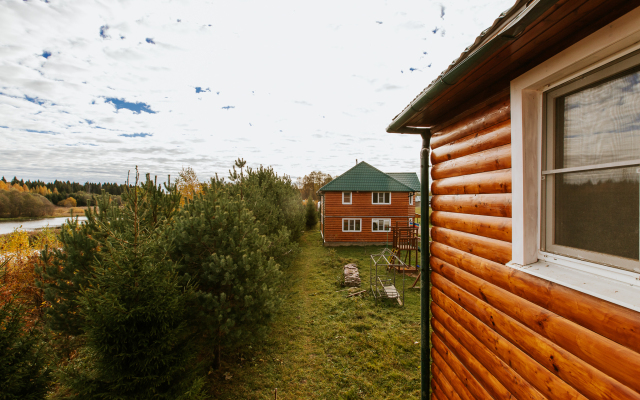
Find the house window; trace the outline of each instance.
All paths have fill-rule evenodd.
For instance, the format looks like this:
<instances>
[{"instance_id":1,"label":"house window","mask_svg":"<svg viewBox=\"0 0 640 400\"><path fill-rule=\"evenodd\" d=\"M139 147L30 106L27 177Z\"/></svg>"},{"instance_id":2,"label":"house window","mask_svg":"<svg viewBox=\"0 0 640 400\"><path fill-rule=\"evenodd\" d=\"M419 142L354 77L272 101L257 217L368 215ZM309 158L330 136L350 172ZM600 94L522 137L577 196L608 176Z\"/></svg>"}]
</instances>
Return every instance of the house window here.
<instances>
[{"instance_id":1,"label":"house window","mask_svg":"<svg viewBox=\"0 0 640 400\"><path fill-rule=\"evenodd\" d=\"M389 192L373 192L372 195L372 203L375 204L390 204L391 202L391 193Z\"/></svg>"},{"instance_id":2,"label":"house window","mask_svg":"<svg viewBox=\"0 0 640 400\"><path fill-rule=\"evenodd\" d=\"M343 227L342 231L345 232L361 232L361 219L343 219L342 221Z\"/></svg>"},{"instance_id":3,"label":"house window","mask_svg":"<svg viewBox=\"0 0 640 400\"><path fill-rule=\"evenodd\" d=\"M414 204L413 197L414 197L413 194L410 194L409 197L409 205L413 205Z\"/></svg>"},{"instance_id":4,"label":"house window","mask_svg":"<svg viewBox=\"0 0 640 400\"><path fill-rule=\"evenodd\" d=\"M546 119L544 123L543 149L541 237L542 250L633 271L639 271L640 227L640 53L636 52L545 93Z\"/></svg>"},{"instance_id":5,"label":"house window","mask_svg":"<svg viewBox=\"0 0 640 400\"><path fill-rule=\"evenodd\" d=\"M351 197L352 193L350 192L342 192L342 204L351 204Z\"/></svg>"},{"instance_id":6,"label":"house window","mask_svg":"<svg viewBox=\"0 0 640 400\"><path fill-rule=\"evenodd\" d=\"M391 220L392 219L379 219L376 218L372 219L372 232L386 232L390 230Z\"/></svg>"}]
</instances>

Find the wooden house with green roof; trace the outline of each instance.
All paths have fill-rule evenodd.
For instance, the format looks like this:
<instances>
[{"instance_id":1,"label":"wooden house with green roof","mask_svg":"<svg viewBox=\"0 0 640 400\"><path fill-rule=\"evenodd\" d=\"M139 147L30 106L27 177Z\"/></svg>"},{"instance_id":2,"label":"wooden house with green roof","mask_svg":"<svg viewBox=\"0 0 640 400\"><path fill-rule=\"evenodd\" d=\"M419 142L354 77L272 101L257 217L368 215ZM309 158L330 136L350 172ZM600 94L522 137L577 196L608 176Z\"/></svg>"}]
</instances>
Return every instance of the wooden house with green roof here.
<instances>
[{"instance_id":1,"label":"wooden house with green roof","mask_svg":"<svg viewBox=\"0 0 640 400\"><path fill-rule=\"evenodd\" d=\"M415 217L415 208L413 204L413 196L421 187L416 173L385 173L365 162L361 162L318 190L321 200L321 231L325 246L358 245L382 245L391 241L390 226L407 226Z\"/></svg>"}]
</instances>

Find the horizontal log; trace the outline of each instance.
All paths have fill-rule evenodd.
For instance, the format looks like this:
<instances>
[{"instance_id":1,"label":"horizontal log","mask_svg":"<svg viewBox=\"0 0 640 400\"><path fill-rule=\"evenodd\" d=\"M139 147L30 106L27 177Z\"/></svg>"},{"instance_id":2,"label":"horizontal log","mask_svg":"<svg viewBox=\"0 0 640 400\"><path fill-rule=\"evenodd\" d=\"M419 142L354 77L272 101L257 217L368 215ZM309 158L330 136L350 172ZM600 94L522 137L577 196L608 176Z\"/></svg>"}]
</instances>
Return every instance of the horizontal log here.
<instances>
[{"instance_id":1,"label":"horizontal log","mask_svg":"<svg viewBox=\"0 0 640 400\"><path fill-rule=\"evenodd\" d=\"M510 119L510 99L507 98L483 108L475 112L455 123L442 129L438 132L434 132L431 142L431 148L435 149L455 140L462 138L471 134L488 128Z\"/></svg>"},{"instance_id":2,"label":"horizontal log","mask_svg":"<svg viewBox=\"0 0 640 400\"><path fill-rule=\"evenodd\" d=\"M640 380L637 376L640 372L640 354L616 343L579 325L479 278L436 257L431 257L430 263L434 270L451 282L537 333L548 339L570 353L592 366L625 385L640 392ZM555 373L569 383L575 374L571 372L567 377L565 369ZM619 368L623 364L626 368Z\"/></svg>"},{"instance_id":3,"label":"horizontal log","mask_svg":"<svg viewBox=\"0 0 640 400\"><path fill-rule=\"evenodd\" d=\"M435 149L431 153L431 164L435 165L442 162L454 159L511 143L511 127L510 120L502 123L485 130L466 136L462 138Z\"/></svg>"},{"instance_id":4,"label":"horizontal log","mask_svg":"<svg viewBox=\"0 0 640 400\"><path fill-rule=\"evenodd\" d=\"M434 195L448 195L477 194L510 193L512 189L511 176L511 169L507 169L468 175L436 180L432 182L431 188Z\"/></svg>"},{"instance_id":5,"label":"horizontal log","mask_svg":"<svg viewBox=\"0 0 640 400\"><path fill-rule=\"evenodd\" d=\"M448 365L444 359L434 347L431 348L431 353L433 364L437 366L452 386L461 399L466 400L476 400L476 397L472 395L472 394L463 382L460 377L457 376L456 372Z\"/></svg>"},{"instance_id":6,"label":"horizontal log","mask_svg":"<svg viewBox=\"0 0 640 400\"><path fill-rule=\"evenodd\" d=\"M465 349L469 351L491 374L497 378L504 387L518 399L545 399L547 398L543 395L528 382L515 372L511 367L492 352L473 335L444 310L443 310L435 300L431 303L431 309L433 317L449 332L455 332L455 337ZM505 397L493 397L500 400Z\"/></svg>"},{"instance_id":7,"label":"horizontal log","mask_svg":"<svg viewBox=\"0 0 640 400\"><path fill-rule=\"evenodd\" d=\"M431 204L432 211L443 211L468 214L493 216L500 217L512 217L512 196L509 192L502 194L485 194L463 195L437 195L432 197Z\"/></svg>"},{"instance_id":8,"label":"horizontal log","mask_svg":"<svg viewBox=\"0 0 640 400\"><path fill-rule=\"evenodd\" d=\"M506 145L476 153L434 165L431 170L431 176L434 180L479 173L498 170L511 169L511 144Z\"/></svg>"},{"instance_id":9,"label":"horizontal log","mask_svg":"<svg viewBox=\"0 0 640 400\"><path fill-rule=\"evenodd\" d=\"M526 273L479 257L440 243L432 242L430 247L432 255L484 280L493 284L590 330L599 334L640 354L640 313L534 276Z\"/></svg>"},{"instance_id":10,"label":"horizontal log","mask_svg":"<svg viewBox=\"0 0 640 400\"><path fill-rule=\"evenodd\" d=\"M450 349L455 357L459 359L463 365L492 397L494 399L513 399L515 398L497 378L476 358L436 319L432 317L431 326L433 331L432 336L432 343L440 341Z\"/></svg>"},{"instance_id":11,"label":"horizontal log","mask_svg":"<svg viewBox=\"0 0 640 400\"><path fill-rule=\"evenodd\" d=\"M581 394L561 379L556 376L525 352L512 343L505 337L495 331L480 320L469 310L456 303L450 296L460 296L465 295L461 289L454 291L453 284L445 285L446 279L432 271L431 276L433 286L431 290L433 301L460 324L463 328L489 349L504 362L508 364L511 369L539 391L547 395L553 393L553 398L562 399L577 399L586 400L586 397ZM473 306L472 310L476 310L480 305L478 300ZM555 356L558 352L551 352L550 356ZM499 325L497 320L494 325Z\"/></svg>"},{"instance_id":12,"label":"horizontal log","mask_svg":"<svg viewBox=\"0 0 640 400\"><path fill-rule=\"evenodd\" d=\"M436 364L432 364L432 375L436 382L439 387L445 395L447 399L452 400L462 400L451 384L440 370Z\"/></svg>"},{"instance_id":13,"label":"horizontal log","mask_svg":"<svg viewBox=\"0 0 640 400\"><path fill-rule=\"evenodd\" d=\"M499 240L493 239L458 231L434 226L431 230L431 237L434 242L438 242L478 256L486 259L500 263L505 264L511 260L512 252L512 247L511 243Z\"/></svg>"},{"instance_id":14,"label":"horizontal log","mask_svg":"<svg viewBox=\"0 0 640 400\"><path fill-rule=\"evenodd\" d=\"M434 211L431 215L431 224L440 227L504 241L511 242L512 238L512 222L511 218L475 215L438 211Z\"/></svg>"},{"instance_id":15,"label":"horizontal log","mask_svg":"<svg viewBox=\"0 0 640 400\"><path fill-rule=\"evenodd\" d=\"M492 400L491 395L482 386L463 364L454 354L437 334L433 333L431 337L432 346L432 351L436 351L442 358L449 368L453 371L460 381L465 387L473 399L486 400Z\"/></svg>"},{"instance_id":16,"label":"horizontal log","mask_svg":"<svg viewBox=\"0 0 640 400\"><path fill-rule=\"evenodd\" d=\"M518 354L499 346L495 346L497 338L504 338L512 343L528 355L529 363L536 368L543 366L544 381L539 383L540 371L528 371L520 374L541 391L546 386L556 385L552 393L559 393L564 389L570 398L611 399L609 398L640 399L640 394L587 363L556 344L529 329L485 302L475 297L436 272L432 272L431 278L440 306L480 339L486 345L494 345L496 350L503 350L503 355L498 354L502 359ZM509 364L518 372L517 365L511 362ZM615 363L617 368L625 364ZM584 345L589 346L588 351L592 350L588 343ZM439 264L432 262L432 266ZM576 397L577 391L581 394Z\"/></svg>"}]
</instances>

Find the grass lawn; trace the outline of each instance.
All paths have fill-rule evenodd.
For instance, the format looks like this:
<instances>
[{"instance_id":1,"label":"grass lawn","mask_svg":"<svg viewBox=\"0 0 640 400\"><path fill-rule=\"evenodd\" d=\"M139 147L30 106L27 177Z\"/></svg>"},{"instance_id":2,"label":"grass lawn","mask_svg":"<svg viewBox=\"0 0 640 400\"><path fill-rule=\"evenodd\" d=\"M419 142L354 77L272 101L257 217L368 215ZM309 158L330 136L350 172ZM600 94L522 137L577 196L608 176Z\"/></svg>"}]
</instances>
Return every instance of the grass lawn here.
<instances>
[{"instance_id":1,"label":"grass lawn","mask_svg":"<svg viewBox=\"0 0 640 400\"><path fill-rule=\"evenodd\" d=\"M315 230L306 233L301 240L302 254L288 273L292 277L286 293L287 299L274 323L268 340L259 346L255 346L246 353L223 360L220 370L212 373L212 393L216 399L273 399L276 387L278 399L403 399L419 398L420 380L420 308L419 289L409 289L415 278L406 277L405 307L400 307L395 300L375 301L369 290L369 254L380 251L381 247L337 247L334 252L322 246L320 233ZM348 291L340 291L337 281L342 272L341 266L348 262L357 262L362 280L362 290L367 289L366 296L346 298ZM401 278L396 286L401 287Z\"/></svg>"}]
</instances>

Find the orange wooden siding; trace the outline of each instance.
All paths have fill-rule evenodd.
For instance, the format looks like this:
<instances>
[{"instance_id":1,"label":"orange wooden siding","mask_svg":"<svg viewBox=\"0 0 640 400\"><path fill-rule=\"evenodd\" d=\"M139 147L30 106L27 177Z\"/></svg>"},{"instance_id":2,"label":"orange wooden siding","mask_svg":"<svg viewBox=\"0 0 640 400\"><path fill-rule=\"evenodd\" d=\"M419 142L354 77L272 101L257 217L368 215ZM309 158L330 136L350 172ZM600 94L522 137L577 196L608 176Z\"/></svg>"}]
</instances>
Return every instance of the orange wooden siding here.
<instances>
[{"instance_id":1,"label":"orange wooden siding","mask_svg":"<svg viewBox=\"0 0 640 400\"><path fill-rule=\"evenodd\" d=\"M352 204L342 204L342 192L325 192L324 197L324 223L323 227L324 241L331 243L371 242L376 243L388 242L392 241L391 232L372 232L372 218L378 218L391 219L391 225L407 226L408 218L415 218L415 205L409 205L409 192L391 192L391 204L372 204L372 192L352 192ZM342 224L343 218L354 218L361 219L361 232L342 232Z\"/></svg>"},{"instance_id":2,"label":"orange wooden siding","mask_svg":"<svg viewBox=\"0 0 640 400\"><path fill-rule=\"evenodd\" d=\"M436 398L451 399L455 398L578 399L640 399L640 313L619 306L505 266L511 257L511 180L509 100L507 96L434 133L432 144L432 208L431 279L433 344L432 389Z\"/></svg>"}]
</instances>

